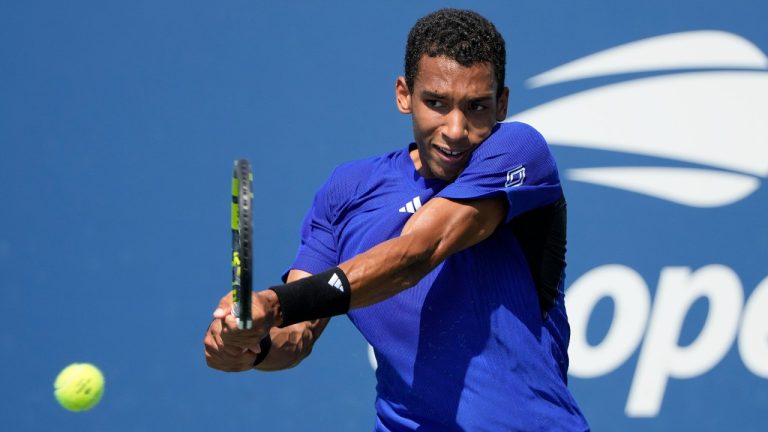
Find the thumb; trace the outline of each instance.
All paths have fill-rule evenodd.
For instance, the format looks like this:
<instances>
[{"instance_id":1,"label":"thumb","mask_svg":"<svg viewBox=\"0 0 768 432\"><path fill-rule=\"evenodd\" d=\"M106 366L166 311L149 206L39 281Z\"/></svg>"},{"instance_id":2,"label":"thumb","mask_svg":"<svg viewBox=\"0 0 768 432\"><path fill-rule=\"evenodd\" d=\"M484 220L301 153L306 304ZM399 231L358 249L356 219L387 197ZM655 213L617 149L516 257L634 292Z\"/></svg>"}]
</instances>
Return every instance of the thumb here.
<instances>
[{"instance_id":1,"label":"thumb","mask_svg":"<svg viewBox=\"0 0 768 432\"><path fill-rule=\"evenodd\" d=\"M219 319L223 319L232 312L231 296L228 294L221 299L217 308L213 314L214 318Z\"/></svg>"},{"instance_id":2,"label":"thumb","mask_svg":"<svg viewBox=\"0 0 768 432\"><path fill-rule=\"evenodd\" d=\"M226 307L227 308L218 307L213 313L213 317L216 319L223 319L228 315L230 314L230 309L232 308Z\"/></svg>"}]
</instances>

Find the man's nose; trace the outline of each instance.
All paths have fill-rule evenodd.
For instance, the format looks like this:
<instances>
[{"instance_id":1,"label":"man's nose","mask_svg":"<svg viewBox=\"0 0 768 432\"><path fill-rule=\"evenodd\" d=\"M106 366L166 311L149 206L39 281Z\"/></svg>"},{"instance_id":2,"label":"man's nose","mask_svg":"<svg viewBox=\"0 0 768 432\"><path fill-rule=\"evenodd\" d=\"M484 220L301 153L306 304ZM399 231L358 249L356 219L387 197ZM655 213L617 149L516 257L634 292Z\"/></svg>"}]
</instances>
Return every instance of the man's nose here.
<instances>
[{"instance_id":1,"label":"man's nose","mask_svg":"<svg viewBox=\"0 0 768 432\"><path fill-rule=\"evenodd\" d=\"M461 109L456 108L447 114L445 126L443 132L446 139L451 142L455 142L465 140L468 135L468 128L467 119L464 113Z\"/></svg>"}]
</instances>

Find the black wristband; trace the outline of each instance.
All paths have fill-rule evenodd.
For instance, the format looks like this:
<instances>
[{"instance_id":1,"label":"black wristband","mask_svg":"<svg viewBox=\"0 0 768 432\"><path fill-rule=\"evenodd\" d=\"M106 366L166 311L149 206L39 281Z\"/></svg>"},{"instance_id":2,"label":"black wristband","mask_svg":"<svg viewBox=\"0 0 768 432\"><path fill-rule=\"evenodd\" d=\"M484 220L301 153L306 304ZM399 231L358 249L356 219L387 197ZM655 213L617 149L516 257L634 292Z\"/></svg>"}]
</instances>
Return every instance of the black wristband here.
<instances>
[{"instance_id":1,"label":"black wristband","mask_svg":"<svg viewBox=\"0 0 768 432\"><path fill-rule=\"evenodd\" d=\"M272 345L271 337L268 333L267 336L263 338L260 342L260 351L254 361L253 366L254 367L261 363L268 355Z\"/></svg>"},{"instance_id":2,"label":"black wristband","mask_svg":"<svg viewBox=\"0 0 768 432\"><path fill-rule=\"evenodd\" d=\"M282 285L269 288L277 294L282 315L282 327L305 321L345 314L349 310L351 295L350 285L345 273L337 267L324 272Z\"/></svg>"}]
</instances>

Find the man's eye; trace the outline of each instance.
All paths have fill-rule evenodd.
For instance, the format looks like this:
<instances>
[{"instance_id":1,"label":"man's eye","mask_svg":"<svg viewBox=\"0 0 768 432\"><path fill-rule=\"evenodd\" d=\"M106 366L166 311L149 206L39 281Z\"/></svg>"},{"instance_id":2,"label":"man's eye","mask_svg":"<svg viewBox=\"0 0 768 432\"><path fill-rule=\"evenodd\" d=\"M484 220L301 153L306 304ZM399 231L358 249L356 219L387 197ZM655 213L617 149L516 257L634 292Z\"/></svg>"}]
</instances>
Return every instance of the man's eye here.
<instances>
[{"instance_id":1,"label":"man's eye","mask_svg":"<svg viewBox=\"0 0 768 432\"><path fill-rule=\"evenodd\" d=\"M488 108L484 105L479 103L474 103L474 102L470 104L470 107L471 111L482 111Z\"/></svg>"},{"instance_id":2,"label":"man's eye","mask_svg":"<svg viewBox=\"0 0 768 432\"><path fill-rule=\"evenodd\" d=\"M434 99L427 99L425 102L428 107L433 108L439 108L443 107L443 103L441 101Z\"/></svg>"}]
</instances>

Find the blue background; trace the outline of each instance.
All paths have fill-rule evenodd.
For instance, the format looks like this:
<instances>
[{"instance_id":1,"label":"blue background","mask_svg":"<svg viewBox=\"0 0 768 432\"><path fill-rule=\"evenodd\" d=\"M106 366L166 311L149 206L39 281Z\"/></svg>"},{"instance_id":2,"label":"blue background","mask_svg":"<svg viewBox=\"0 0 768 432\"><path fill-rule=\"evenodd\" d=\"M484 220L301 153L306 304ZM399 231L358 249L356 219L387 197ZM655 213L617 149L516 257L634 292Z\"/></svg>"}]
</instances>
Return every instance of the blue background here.
<instances>
[{"instance_id":1,"label":"blue background","mask_svg":"<svg viewBox=\"0 0 768 432\"><path fill-rule=\"evenodd\" d=\"M371 430L375 382L364 342L345 318L334 319L310 358L293 370L276 373L225 374L206 368L201 341L212 312L229 285L229 193L232 159L251 159L259 211L255 216L256 286L274 285L296 252L299 225L315 191L336 164L398 148L411 140L410 120L396 111L393 92L408 31L417 18L441 6L471 7L494 21L508 43L507 83L511 90L510 113L520 112L578 88L582 83L529 90L522 84L529 77L588 54L642 38L686 30L715 29L738 33L768 52L767 7L761 1L630 1L528 2L245 2L162 1L104 2L0 1L0 308L1 396L0 428L10 430L230 430L245 426L262 430ZM732 206L701 211L597 186L565 183L571 200L569 280L601 264L622 263L638 270L653 290L662 266L725 263L739 274L747 296L765 276L768 236L762 219L768 209L766 187ZM571 387L595 430L761 430L768 420L768 382L744 369L735 346L715 369L694 380L670 380L660 415L649 419L627 419L623 409L638 353L613 373L592 380L571 379ZM107 389L100 406L82 415L63 411L51 394L57 372L70 362L94 362L106 373ZM555 148L562 169L596 156L572 149ZM708 307L697 303L683 334L693 340ZM595 344L610 321L610 304L600 304L594 333Z\"/></svg>"}]
</instances>

